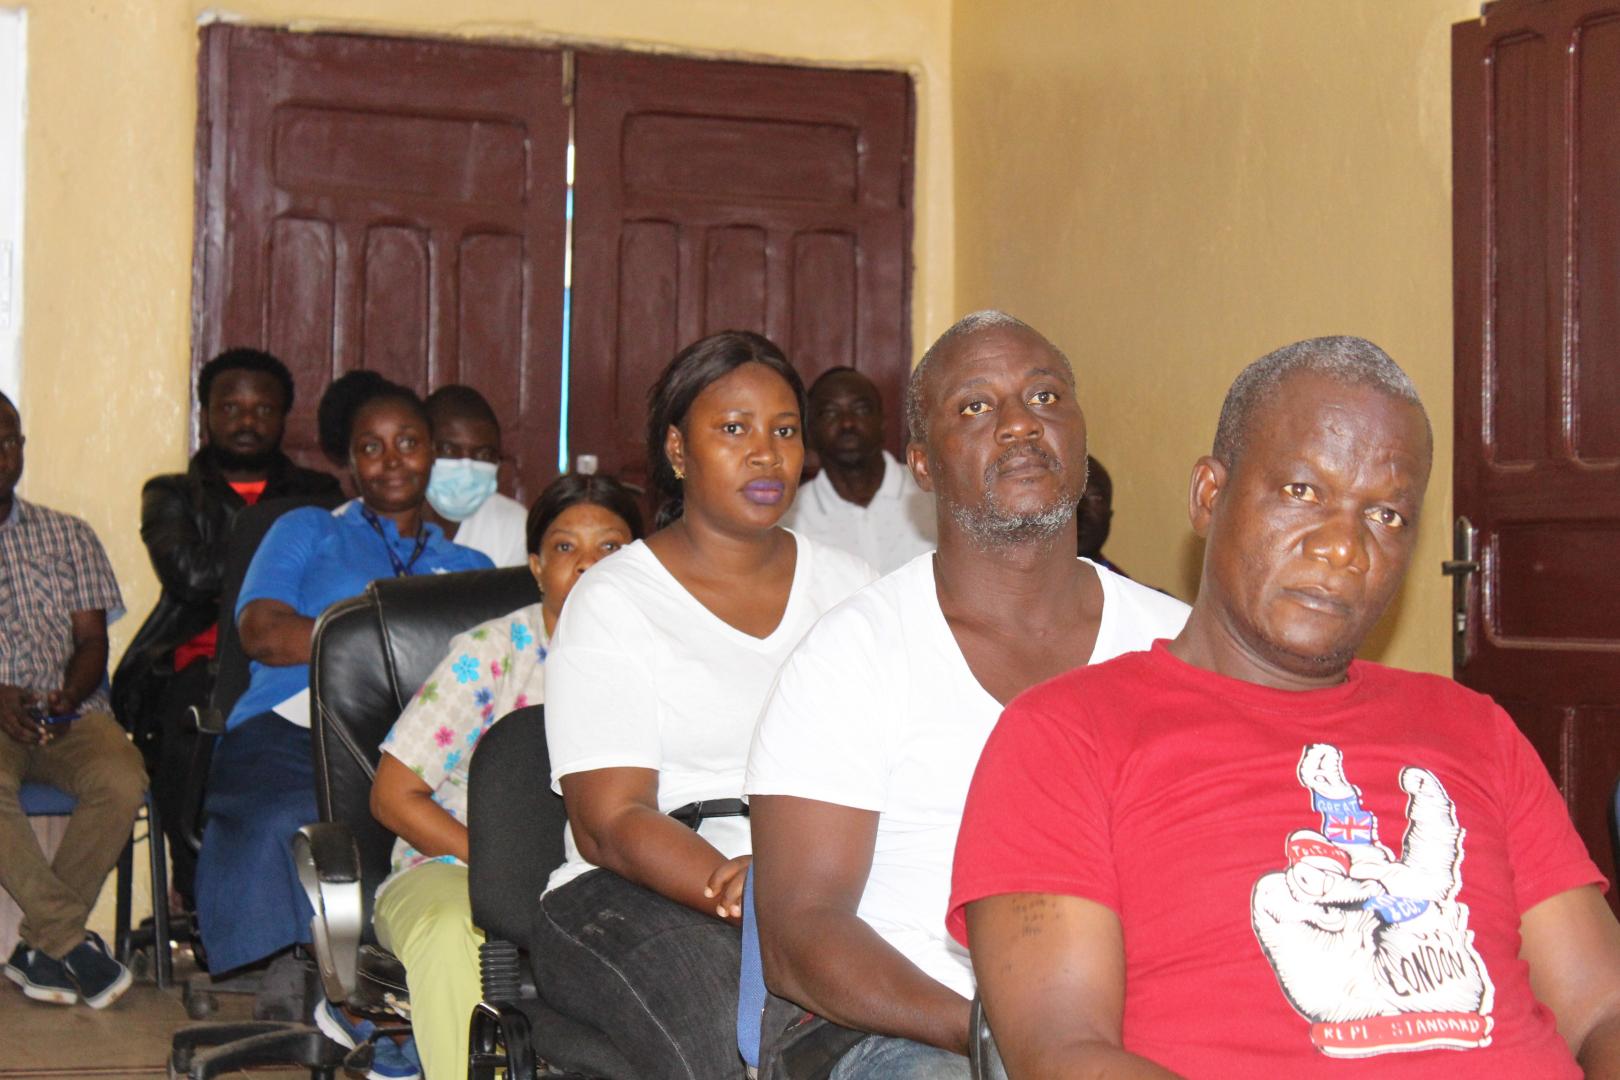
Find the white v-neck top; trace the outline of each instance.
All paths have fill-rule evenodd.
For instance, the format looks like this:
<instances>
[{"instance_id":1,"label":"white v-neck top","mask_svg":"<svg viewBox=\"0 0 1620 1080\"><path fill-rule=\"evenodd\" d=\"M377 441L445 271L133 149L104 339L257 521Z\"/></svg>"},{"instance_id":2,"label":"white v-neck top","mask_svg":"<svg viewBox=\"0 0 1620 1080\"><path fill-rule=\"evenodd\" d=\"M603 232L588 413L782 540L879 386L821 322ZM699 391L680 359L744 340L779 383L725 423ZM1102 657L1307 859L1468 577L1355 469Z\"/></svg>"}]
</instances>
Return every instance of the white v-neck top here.
<instances>
[{"instance_id":1,"label":"white v-neck top","mask_svg":"<svg viewBox=\"0 0 1620 1080\"><path fill-rule=\"evenodd\" d=\"M968 955L945 931L954 848L969 785L980 753L1003 708L975 678L939 605L932 554L920 556L863 591L825 617L785 662L756 731L744 789L750 795L787 795L879 812L873 860L856 914L928 975L968 998L974 990ZM1102 612L1090 664L1149 647L1155 639L1176 636L1189 613L1185 604L1092 564L1103 590Z\"/></svg>"},{"instance_id":2,"label":"white v-neck top","mask_svg":"<svg viewBox=\"0 0 1620 1080\"><path fill-rule=\"evenodd\" d=\"M740 798L749 747L758 715L783 660L822 614L876 578L869 565L854 556L795 534L797 552L794 578L782 620L769 636L758 639L726 623L693 597L640 540L592 566L570 593L552 639L547 665L546 723L554 790L568 774L615 767L651 768L659 771L658 806L665 813L697 800ZM705 820L700 834L729 858L752 851L746 817ZM548 892L594 868L580 856L570 827L565 837L566 860L550 877Z\"/></svg>"}]
</instances>

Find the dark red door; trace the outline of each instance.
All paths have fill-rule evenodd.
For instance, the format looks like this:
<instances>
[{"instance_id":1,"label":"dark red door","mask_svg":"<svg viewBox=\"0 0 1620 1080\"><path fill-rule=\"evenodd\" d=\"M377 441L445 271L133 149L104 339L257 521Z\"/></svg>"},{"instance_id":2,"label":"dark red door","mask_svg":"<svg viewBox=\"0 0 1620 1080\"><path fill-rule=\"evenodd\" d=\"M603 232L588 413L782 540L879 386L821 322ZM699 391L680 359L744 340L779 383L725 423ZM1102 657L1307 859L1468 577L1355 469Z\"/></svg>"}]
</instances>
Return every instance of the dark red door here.
<instances>
[{"instance_id":1,"label":"dark red door","mask_svg":"<svg viewBox=\"0 0 1620 1080\"><path fill-rule=\"evenodd\" d=\"M1612 880L1616 871L1609 809L1620 767L1620 123L1620 3L1588 0L1520 0L1489 5L1486 19L1457 25L1453 34L1456 368L1455 510L1472 525L1478 573L1465 585L1456 678L1498 698L1536 745L1559 784L1594 856Z\"/></svg>"},{"instance_id":2,"label":"dark red door","mask_svg":"<svg viewBox=\"0 0 1620 1080\"><path fill-rule=\"evenodd\" d=\"M721 328L761 331L781 345L809 383L820 370L844 363L868 373L883 391L892 448L899 450L901 393L910 365L908 290L911 200L911 99L909 79L897 73L832 71L590 52L578 56L570 449L599 456L603 467L642 482L646 391L662 367L684 345Z\"/></svg>"},{"instance_id":3,"label":"dark red door","mask_svg":"<svg viewBox=\"0 0 1620 1080\"><path fill-rule=\"evenodd\" d=\"M512 465L503 485L525 500L555 474L557 460L567 127L560 54L555 50L407 39L297 33L217 24L202 30L193 350L195 365L229 345L265 346L286 361L297 377L300 395L288 429L287 448L298 459L316 465L313 406L335 373L370 368L423 392L450 382L466 382L482 390L499 412Z\"/></svg>"}]
</instances>

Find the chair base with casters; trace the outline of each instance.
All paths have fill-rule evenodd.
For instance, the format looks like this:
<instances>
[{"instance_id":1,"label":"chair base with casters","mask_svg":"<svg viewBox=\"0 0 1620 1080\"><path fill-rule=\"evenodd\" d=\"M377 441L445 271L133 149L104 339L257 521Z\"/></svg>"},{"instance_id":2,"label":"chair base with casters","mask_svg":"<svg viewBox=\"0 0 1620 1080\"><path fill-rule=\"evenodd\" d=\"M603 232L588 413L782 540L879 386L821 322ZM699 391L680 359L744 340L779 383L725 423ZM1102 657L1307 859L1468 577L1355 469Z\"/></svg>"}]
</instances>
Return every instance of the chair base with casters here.
<instances>
[{"instance_id":1,"label":"chair base with casters","mask_svg":"<svg viewBox=\"0 0 1620 1080\"><path fill-rule=\"evenodd\" d=\"M139 838L133 832L118 861L115 873L116 891L114 953L121 963L131 967L136 950L150 948L153 954L153 972L157 987L167 989L172 983L171 932L168 919L167 848L156 803L149 789L144 795L143 807L136 820L144 813L147 826L148 856L154 916L138 930L131 930L135 841ZM76 797L47 783L27 782L19 787L19 802L25 814L31 817L70 816L77 805Z\"/></svg>"}]
</instances>

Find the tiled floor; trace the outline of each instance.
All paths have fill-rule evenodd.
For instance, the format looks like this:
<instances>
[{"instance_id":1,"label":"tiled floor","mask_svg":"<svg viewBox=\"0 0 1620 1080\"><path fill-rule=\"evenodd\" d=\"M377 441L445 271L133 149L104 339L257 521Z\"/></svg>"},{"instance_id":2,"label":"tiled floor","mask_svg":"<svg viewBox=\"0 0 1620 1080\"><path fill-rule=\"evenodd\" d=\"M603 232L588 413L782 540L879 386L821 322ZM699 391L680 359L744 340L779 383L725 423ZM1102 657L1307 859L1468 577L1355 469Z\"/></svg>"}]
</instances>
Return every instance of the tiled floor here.
<instances>
[{"instance_id":1,"label":"tiled floor","mask_svg":"<svg viewBox=\"0 0 1620 1080\"><path fill-rule=\"evenodd\" d=\"M171 1035L175 1029L192 1022L185 1014L179 986L161 992L149 981L139 981L118 1002L99 1012L82 1005L66 1007L32 1003L8 980L0 979L0 1078L17 1078L140 1078L165 1076ZM216 996L220 1008L209 1020L250 1019L252 998L233 994ZM299 1071L269 1070L252 1075L287 1077L301 1075ZM194 971L182 958L176 976L181 979Z\"/></svg>"}]
</instances>

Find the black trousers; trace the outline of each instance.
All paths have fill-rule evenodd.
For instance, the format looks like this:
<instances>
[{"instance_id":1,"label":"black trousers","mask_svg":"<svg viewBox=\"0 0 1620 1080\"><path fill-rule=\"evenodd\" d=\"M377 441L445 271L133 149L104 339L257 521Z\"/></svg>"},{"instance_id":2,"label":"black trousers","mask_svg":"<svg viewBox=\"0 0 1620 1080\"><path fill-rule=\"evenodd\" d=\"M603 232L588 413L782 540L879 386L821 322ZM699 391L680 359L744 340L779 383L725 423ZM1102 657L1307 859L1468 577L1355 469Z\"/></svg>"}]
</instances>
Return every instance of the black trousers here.
<instances>
[{"instance_id":1,"label":"black trousers","mask_svg":"<svg viewBox=\"0 0 1620 1080\"><path fill-rule=\"evenodd\" d=\"M163 822L173 865L171 883L189 911L194 909L196 857L183 839L181 827L188 793L194 789L189 775L198 738L189 709L208 705L213 683L209 662L198 658L184 669L162 679L149 722L155 722L156 738L150 742L140 739L151 779L151 788Z\"/></svg>"},{"instance_id":2,"label":"black trousers","mask_svg":"<svg viewBox=\"0 0 1620 1080\"><path fill-rule=\"evenodd\" d=\"M741 955L739 930L713 917L706 916L599 868L541 897L532 925L530 954L539 993L554 1010L604 1032L636 1069L637 1080L741 1080L746 1072L737 1047L737 1010Z\"/></svg>"}]
</instances>

